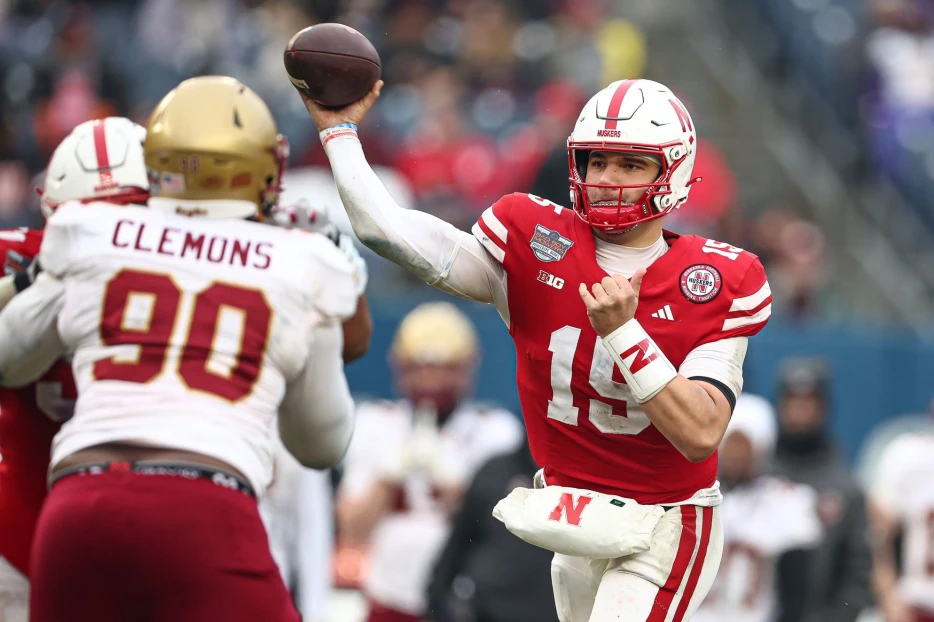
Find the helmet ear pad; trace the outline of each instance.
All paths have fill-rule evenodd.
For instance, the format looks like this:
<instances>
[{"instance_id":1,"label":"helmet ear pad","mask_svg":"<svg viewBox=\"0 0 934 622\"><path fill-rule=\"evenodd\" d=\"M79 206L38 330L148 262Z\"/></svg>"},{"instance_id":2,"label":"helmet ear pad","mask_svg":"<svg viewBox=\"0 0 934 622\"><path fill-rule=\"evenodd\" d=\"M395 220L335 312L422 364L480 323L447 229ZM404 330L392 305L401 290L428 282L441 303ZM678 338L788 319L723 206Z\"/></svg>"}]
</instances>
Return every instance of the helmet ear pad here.
<instances>
[{"instance_id":1,"label":"helmet ear pad","mask_svg":"<svg viewBox=\"0 0 934 622\"><path fill-rule=\"evenodd\" d=\"M584 150L580 149L578 150L574 150L574 155L575 165L581 180L585 180L590 156L592 150Z\"/></svg>"}]
</instances>

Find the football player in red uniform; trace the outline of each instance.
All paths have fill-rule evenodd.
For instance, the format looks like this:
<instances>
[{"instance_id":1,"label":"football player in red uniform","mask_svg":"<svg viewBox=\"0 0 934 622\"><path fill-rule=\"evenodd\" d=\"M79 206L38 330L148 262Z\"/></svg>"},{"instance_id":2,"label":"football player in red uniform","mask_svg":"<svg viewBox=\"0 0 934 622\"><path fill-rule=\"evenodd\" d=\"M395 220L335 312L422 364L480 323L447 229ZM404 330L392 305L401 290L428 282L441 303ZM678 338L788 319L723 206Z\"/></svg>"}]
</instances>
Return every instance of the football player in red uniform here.
<instances>
[{"instance_id":1,"label":"football player in red uniform","mask_svg":"<svg viewBox=\"0 0 934 622\"><path fill-rule=\"evenodd\" d=\"M36 382L16 389L0 389L0 619L25 620L28 600L29 555L39 511L47 491L46 478L52 440L63 421L71 416L77 395L69 363L60 360ZM127 119L113 117L78 125L55 150L49 164L42 194L41 209L47 218L59 204L69 200L105 200L116 203L146 203L148 183L142 148L146 130ZM6 276L0 280L0 308L15 294L29 286L39 264L33 261L41 245L42 231L21 228L0 230L0 255Z\"/></svg>"},{"instance_id":2,"label":"football player in red uniform","mask_svg":"<svg viewBox=\"0 0 934 622\"><path fill-rule=\"evenodd\" d=\"M683 104L666 86L649 80L625 80L612 83L587 102L568 140L571 210L528 194L508 194L484 212L469 234L425 213L400 209L369 167L357 136L357 126L380 93L380 81L365 98L341 110L325 110L306 99L307 107L320 132L342 199L358 238L377 253L401 265L426 282L454 295L496 305L516 344L517 384L533 456L542 469L535 493L553 493L552 486L564 489L540 523L556 553L552 571L557 610L562 621L620 620L658 622L688 620L708 591L718 567L723 545L716 451L742 387L742 368L748 337L762 330L771 313L771 292L762 266L756 256L726 243L663 231L663 218L688 199L697 142L693 121ZM632 503L654 507L649 513L628 509L626 515L641 522L614 541L588 518ZM585 545L587 533L626 552L615 557ZM526 527L540 518L528 515Z\"/></svg>"}]
</instances>

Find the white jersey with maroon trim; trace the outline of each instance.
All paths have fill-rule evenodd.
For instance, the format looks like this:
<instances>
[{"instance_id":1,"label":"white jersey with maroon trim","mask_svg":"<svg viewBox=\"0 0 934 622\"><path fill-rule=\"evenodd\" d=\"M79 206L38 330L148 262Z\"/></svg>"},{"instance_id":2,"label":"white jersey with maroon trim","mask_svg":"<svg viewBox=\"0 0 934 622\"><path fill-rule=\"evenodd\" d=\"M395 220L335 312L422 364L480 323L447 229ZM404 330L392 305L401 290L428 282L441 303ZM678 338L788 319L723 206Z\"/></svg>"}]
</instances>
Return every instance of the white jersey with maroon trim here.
<instances>
[{"instance_id":1,"label":"white jersey with maroon trim","mask_svg":"<svg viewBox=\"0 0 934 622\"><path fill-rule=\"evenodd\" d=\"M871 491L872 498L888 513L898 519L903 528L902 561L903 571L897 588L904 600L913 606L926 611L934 611L934 435L922 434L907 434L893 440L885 449L878 463L875 482Z\"/></svg>"},{"instance_id":2,"label":"white jersey with maroon trim","mask_svg":"<svg viewBox=\"0 0 934 622\"><path fill-rule=\"evenodd\" d=\"M102 443L119 442L191 451L219 459L242 471L260 495L272 476L273 450L269 432L287 386L306 366L313 327L325 320L351 316L357 303L349 263L326 237L244 221L187 218L140 208L96 203L61 205L48 223L40 255L45 271L65 284L57 331L72 356L79 397L74 418L63 426L53 443L52 464L81 449Z\"/></svg>"},{"instance_id":3,"label":"white jersey with maroon trim","mask_svg":"<svg viewBox=\"0 0 934 622\"><path fill-rule=\"evenodd\" d=\"M752 482L725 493L721 507L724 532L724 550L718 574L707 597L693 618L694 622L771 622L777 612L775 569L780 556L789 550L813 548L822 538L822 527L817 511L817 493L810 487L771 477L761 477Z\"/></svg>"},{"instance_id":4,"label":"white jersey with maroon trim","mask_svg":"<svg viewBox=\"0 0 934 622\"><path fill-rule=\"evenodd\" d=\"M593 232L575 213L530 195L514 194L504 197L481 215L472 232L505 270L508 297L509 327L517 351L517 384L533 456L544 469L547 483L620 495L647 504L684 502L715 503L720 496L711 490L716 482L717 455L699 463L691 463L656 429L634 401L630 390L592 327L577 290L578 283L596 283L608 274L599 264ZM745 340L737 357L740 367L727 376L711 377L691 354L709 346L757 334L771 317L771 291L759 258L739 248L700 237L665 233L666 250L648 266L641 288L636 318L671 362L686 376L720 383L736 397L741 389L741 362L745 352Z\"/></svg>"},{"instance_id":5,"label":"white jersey with maroon trim","mask_svg":"<svg viewBox=\"0 0 934 622\"><path fill-rule=\"evenodd\" d=\"M507 411L470 404L461 405L436 431L430 442L434 447L426 447L410 403L381 401L361 404L358 410L357 427L345 460L345 472L339 492L341 497L355 497L368 494L372 487L401 456L417 444L421 444L417 451L432 453L441 460L452 485L466 488L477 470L489 457L515 449L522 440L521 422ZM401 483L393 511L382 519L372 532L364 589L368 596L384 606L415 615L422 615L426 606L426 592L432 566L446 539L449 529L449 516L436 496L437 488L431 476L423 470L415 469L407 473Z\"/></svg>"}]
</instances>

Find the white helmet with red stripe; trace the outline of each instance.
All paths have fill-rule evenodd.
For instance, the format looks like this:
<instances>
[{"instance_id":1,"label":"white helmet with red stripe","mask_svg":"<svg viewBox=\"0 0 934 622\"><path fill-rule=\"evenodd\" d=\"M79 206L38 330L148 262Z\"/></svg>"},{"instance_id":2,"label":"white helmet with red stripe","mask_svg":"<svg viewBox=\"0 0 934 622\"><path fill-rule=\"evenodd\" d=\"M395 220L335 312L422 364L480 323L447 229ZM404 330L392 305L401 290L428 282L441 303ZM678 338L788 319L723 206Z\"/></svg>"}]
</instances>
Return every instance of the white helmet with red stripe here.
<instances>
[{"instance_id":1,"label":"white helmet with red stripe","mask_svg":"<svg viewBox=\"0 0 934 622\"><path fill-rule=\"evenodd\" d=\"M639 79L617 81L597 93L585 106L567 142L571 188L572 207L582 219L593 227L611 233L625 232L642 222L661 217L686 201L692 183L698 180L691 178L696 149L696 136L692 120L685 107L669 88L657 82ZM593 151L611 151L651 157L660 163L660 175L650 184L622 186L585 183L589 154ZM587 195L587 187L618 189L618 200L594 205ZM645 193L634 203L623 202L623 191L630 188L645 188Z\"/></svg>"},{"instance_id":2,"label":"white helmet with red stripe","mask_svg":"<svg viewBox=\"0 0 934 622\"><path fill-rule=\"evenodd\" d=\"M120 204L135 203L146 204L149 186L142 147L147 133L144 128L123 117L110 117L101 120L89 121L76 126L54 151L48 166L44 186L40 193L42 197L41 206L44 216L49 217L61 202L72 200L88 201L99 200Z\"/></svg>"}]
</instances>

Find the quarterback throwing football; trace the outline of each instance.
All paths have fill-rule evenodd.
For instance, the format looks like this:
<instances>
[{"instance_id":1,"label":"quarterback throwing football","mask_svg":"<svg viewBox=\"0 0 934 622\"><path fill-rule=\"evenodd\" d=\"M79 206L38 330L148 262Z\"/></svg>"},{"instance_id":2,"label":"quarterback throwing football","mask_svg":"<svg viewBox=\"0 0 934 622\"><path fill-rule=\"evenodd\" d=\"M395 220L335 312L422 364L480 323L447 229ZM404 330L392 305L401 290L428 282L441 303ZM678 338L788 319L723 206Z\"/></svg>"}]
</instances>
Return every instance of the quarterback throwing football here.
<instances>
[{"instance_id":1,"label":"quarterback throwing football","mask_svg":"<svg viewBox=\"0 0 934 622\"><path fill-rule=\"evenodd\" d=\"M667 86L643 79L610 83L586 104L567 142L572 210L528 194L506 195L484 212L469 235L428 214L400 209L369 167L357 136L357 126L380 94L381 82L363 99L335 112L306 101L328 155L343 202L358 237L367 246L432 285L455 295L496 305L516 344L517 383L533 457L542 468L536 491L527 491L499 514L510 529L556 552L552 567L554 594L560 619L573 622L615 620L658 622L688 620L704 598L716 574L722 549L716 450L742 387L742 368L748 337L762 330L771 313L771 292L759 259L741 248L691 235L677 235L663 230L664 217L688 199L697 142L693 121L682 103ZM543 494L554 502L542 513Z\"/></svg>"}]
</instances>

